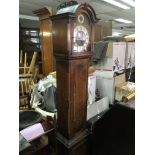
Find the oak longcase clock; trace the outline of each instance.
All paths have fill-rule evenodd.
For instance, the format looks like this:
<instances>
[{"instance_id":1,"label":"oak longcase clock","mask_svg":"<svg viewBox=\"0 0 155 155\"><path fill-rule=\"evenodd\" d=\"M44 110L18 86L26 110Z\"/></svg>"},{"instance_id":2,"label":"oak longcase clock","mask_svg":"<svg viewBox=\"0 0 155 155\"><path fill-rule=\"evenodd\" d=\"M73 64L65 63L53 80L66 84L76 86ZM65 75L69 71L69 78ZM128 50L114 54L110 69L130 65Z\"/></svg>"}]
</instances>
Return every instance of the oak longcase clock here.
<instances>
[{"instance_id":1,"label":"oak longcase clock","mask_svg":"<svg viewBox=\"0 0 155 155\"><path fill-rule=\"evenodd\" d=\"M69 154L74 155L84 155L86 150L85 146L89 133L86 127L87 106L88 78L88 69L90 61L93 51L94 31L94 27L97 20L95 12L92 7L88 4L83 4L71 3L72 1L61 5L58 10L56 15L52 16L51 17L53 29L52 33L53 37L53 50L56 61L57 83L57 106L58 112L57 127L58 125L57 132L58 150L58 154L67 155Z\"/></svg>"}]
</instances>

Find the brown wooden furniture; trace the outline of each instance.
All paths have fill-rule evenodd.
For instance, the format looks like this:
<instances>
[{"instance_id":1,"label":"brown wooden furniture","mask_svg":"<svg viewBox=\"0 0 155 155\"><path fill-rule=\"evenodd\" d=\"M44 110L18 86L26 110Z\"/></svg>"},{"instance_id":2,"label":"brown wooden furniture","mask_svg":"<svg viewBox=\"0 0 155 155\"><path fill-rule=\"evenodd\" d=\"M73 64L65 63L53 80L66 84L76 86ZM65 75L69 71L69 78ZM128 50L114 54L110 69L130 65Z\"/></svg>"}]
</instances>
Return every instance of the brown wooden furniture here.
<instances>
[{"instance_id":1,"label":"brown wooden furniture","mask_svg":"<svg viewBox=\"0 0 155 155\"><path fill-rule=\"evenodd\" d=\"M47 118L48 119L42 119L42 121L40 122L44 130L44 133L41 135L35 138L28 142L32 145L30 147L26 149L21 151L19 154L22 155L45 155L43 154L50 155L54 155L55 153L56 146L54 145L56 144L55 139L55 120Z\"/></svg>"},{"instance_id":2,"label":"brown wooden furniture","mask_svg":"<svg viewBox=\"0 0 155 155\"><path fill-rule=\"evenodd\" d=\"M112 21L104 21L106 22L101 21L99 25L99 22L97 25L96 23L95 34L94 40L95 42L103 40L103 38L108 36L112 36Z\"/></svg>"},{"instance_id":3,"label":"brown wooden furniture","mask_svg":"<svg viewBox=\"0 0 155 155\"><path fill-rule=\"evenodd\" d=\"M20 59L19 76L19 106L20 110L30 109L30 104L29 100L30 100L31 87L34 83L34 72L35 64L36 60L37 52L34 52L32 57L31 60L30 64L27 63L27 52L23 53L23 52L21 49L20 55Z\"/></svg>"},{"instance_id":4,"label":"brown wooden furniture","mask_svg":"<svg viewBox=\"0 0 155 155\"><path fill-rule=\"evenodd\" d=\"M19 109L22 110L31 109L30 102L30 98L31 86L33 85L33 81L31 77L22 77L24 78L19 78Z\"/></svg>"},{"instance_id":5,"label":"brown wooden furniture","mask_svg":"<svg viewBox=\"0 0 155 155\"><path fill-rule=\"evenodd\" d=\"M56 59L57 85L57 107L58 111L57 130L57 151L58 155L84 155L89 154L87 148L88 144L87 141L89 133L86 127L87 100L87 96L88 70L90 57L92 56L94 36L94 26L97 21L95 13L93 9L90 5L86 4L78 4L70 6L69 5L66 13L63 8L57 11L57 15L51 16L52 23L53 27L53 45L54 55Z\"/></svg>"},{"instance_id":6,"label":"brown wooden furniture","mask_svg":"<svg viewBox=\"0 0 155 155\"><path fill-rule=\"evenodd\" d=\"M27 53L27 63L30 63L34 52L35 51L37 52L37 56L36 63L39 67L39 72L41 75L42 71L42 61L41 57L40 42L40 34L39 36L40 30L36 28L34 28L20 27L20 39L19 37L20 45L20 50L22 50Z\"/></svg>"},{"instance_id":7,"label":"brown wooden furniture","mask_svg":"<svg viewBox=\"0 0 155 155\"><path fill-rule=\"evenodd\" d=\"M50 19L50 15L52 15L52 11L51 8L47 7L43 7L45 8L42 8L38 10L33 11L33 13L39 17L40 23L40 33L41 45L42 61L42 66L43 74L47 75L51 72L55 70L54 68L53 61L53 53L52 36L52 23Z\"/></svg>"},{"instance_id":8,"label":"brown wooden furniture","mask_svg":"<svg viewBox=\"0 0 155 155\"><path fill-rule=\"evenodd\" d=\"M133 108L122 105L118 102L110 107L109 109L98 116L91 118L88 122L91 132L90 141L91 145L90 149L91 151L90 155L135 155L135 111Z\"/></svg>"}]
</instances>

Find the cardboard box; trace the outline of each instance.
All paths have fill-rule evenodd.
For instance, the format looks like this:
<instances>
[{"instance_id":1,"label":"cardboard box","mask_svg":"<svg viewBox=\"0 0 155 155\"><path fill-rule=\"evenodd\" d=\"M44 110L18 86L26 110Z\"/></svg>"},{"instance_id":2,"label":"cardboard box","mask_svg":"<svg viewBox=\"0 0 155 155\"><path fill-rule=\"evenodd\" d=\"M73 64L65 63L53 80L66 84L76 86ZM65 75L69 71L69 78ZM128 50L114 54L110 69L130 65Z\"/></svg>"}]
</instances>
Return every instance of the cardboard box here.
<instances>
[{"instance_id":1,"label":"cardboard box","mask_svg":"<svg viewBox=\"0 0 155 155\"><path fill-rule=\"evenodd\" d=\"M96 102L95 102L87 107L87 120L88 120L93 117L97 115L98 114L99 114L104 111L108 109L109 107L109 101L108 97L105 97L100 100Z\"/></svg>"},{"instance_id":2,"label":"cardboard box","mask_svg":"<svg viewBox=\"0 0 155 155\"><path fill-rule=\"evenodd\" d=\"M123 83L117 84L115 87L115 99L119 101L121 101L123 96L127 96L132 93L134 94L135 90L135 84L131 82L125 82Z\"/></svg>"},{"instance_id":3,"label":"cardboard box","mask_svg":"<svg viewBox=\"0 0 155 155\"><path fill-rule=\"evenodd\" d=\"M88 94L90 94L93 102L95 101L95 97L96 87L96 75L92 74L88 76L88 92L89 90Z\"/></svg>"},{"instance_id":4,"label":"cardboard box","mask_svg":"<svg viewBox=\"0 0 155 155\"><path fill-rule=\"evenodd\" d=\"M113 104L114 98L114 81L113 72L111 71L98 70L95 72L96 76L96 87L99 91L101 98L103 98L107 96L109 100L110 104Z\"/></svg>"}]
</instances>

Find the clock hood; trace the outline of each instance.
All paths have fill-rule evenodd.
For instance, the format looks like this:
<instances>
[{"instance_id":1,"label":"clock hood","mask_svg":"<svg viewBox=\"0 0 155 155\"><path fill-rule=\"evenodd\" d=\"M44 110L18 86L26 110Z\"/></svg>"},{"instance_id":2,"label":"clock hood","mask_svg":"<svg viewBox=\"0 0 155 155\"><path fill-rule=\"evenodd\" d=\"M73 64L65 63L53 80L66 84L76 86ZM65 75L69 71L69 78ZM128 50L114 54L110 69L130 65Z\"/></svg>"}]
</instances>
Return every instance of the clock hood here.
<instances>
[{"instance_id":1,"label":"clock hood","mask_svg":"<svg viewBox=\"0 0 155 155\"><path fill-rule=\"evenodd\" d=\"M66 3L66 7L63 7L58 10L56 14L59 15L57 14L72 13L78 14L76 13L79 12L80 10L80 12L84 10L86 12L90 15L91 18L90 18L93 23L95 23L100 19L97 19L94 9L89 4L85 3L81 4L76 4L69 6L68 7Z\"/></svg>"}]
</instances>

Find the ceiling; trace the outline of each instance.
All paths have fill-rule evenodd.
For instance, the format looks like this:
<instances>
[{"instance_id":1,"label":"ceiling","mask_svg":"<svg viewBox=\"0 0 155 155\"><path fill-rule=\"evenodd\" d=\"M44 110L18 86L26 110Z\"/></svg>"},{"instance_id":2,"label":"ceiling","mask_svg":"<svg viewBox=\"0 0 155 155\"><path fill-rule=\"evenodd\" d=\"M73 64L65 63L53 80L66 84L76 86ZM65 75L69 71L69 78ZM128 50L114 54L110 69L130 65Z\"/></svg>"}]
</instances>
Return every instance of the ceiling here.
<instances>
[{"instance_id":1,"label":"ceiling","mask_svg":"<svg viewBox=\"0 0 155 155\"><path fill-rule=\"evenodd\" d=\"M131 8L127 10L111 5L108 3L104 2L101 0L77 0L77 2L82 3L84 3L85 2L90 4L95 10L96 14L99 19L101 19L100 22L101 23L108 20L112 20L113 22L113 32L125 34L130 34L134 33L135 29L135 8L130 6ZM19 8L20 20L24 20L25 16L22 15L25 15L33 17L30 19L38 19L36 18L32 18L35 17L35 16L32 11L39 9L45 6L48 6L52 8L54 13L56 12L58 5L62 3L68 1L66 0L19 0ZM113 20L117 18L121 18L123 19L132 21L134 23L127 24L116 22ZM116 0L119 2L120 1L122 4L121 0Z\"/></svg>"}]
</instances>

